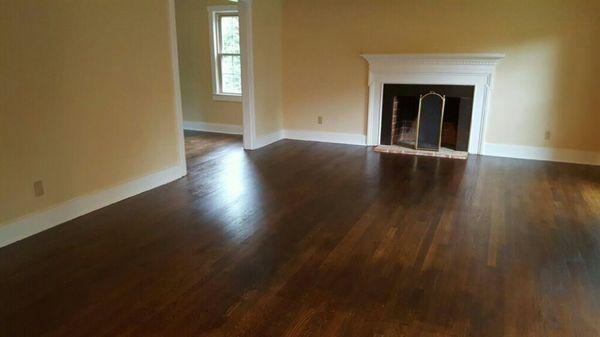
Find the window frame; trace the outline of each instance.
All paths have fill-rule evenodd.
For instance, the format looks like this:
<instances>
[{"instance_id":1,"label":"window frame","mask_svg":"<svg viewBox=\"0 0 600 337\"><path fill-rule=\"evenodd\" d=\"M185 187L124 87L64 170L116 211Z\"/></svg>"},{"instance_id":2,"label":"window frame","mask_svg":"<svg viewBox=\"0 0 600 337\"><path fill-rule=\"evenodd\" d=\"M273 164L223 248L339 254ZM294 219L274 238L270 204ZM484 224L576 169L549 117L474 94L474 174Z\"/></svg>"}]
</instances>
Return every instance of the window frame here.
<instances>
[{"instance_id":1,"label":"window frame","mask_svg":"<svg viewBox=\"0 0 600 337\"><path fill-rule=\"evenodd\" d=\"M208 6L209 23L210 31L211 63L212 80L213 96L213 100L220 101L242 102L242 94L223 92L221 86L222 81L221 62L221 58L224 56L240 56L240 64L241 62L241 45L240 48L240 54L224 53L220 53L221 45L221 28L220 21L221 17L232 16L237 16L239 21L239 11L236 5L229 6Z\"/></svg>"}]
</instances>

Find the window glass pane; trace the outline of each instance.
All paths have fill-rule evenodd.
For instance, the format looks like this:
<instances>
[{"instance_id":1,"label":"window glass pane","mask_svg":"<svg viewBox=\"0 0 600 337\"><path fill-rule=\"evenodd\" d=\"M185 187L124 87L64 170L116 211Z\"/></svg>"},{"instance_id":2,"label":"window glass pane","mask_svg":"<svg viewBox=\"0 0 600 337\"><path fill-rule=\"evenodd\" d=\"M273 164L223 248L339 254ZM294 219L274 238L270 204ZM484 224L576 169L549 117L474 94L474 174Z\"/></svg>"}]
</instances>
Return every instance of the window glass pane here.
<instances>
[{"instance_id":1,"label":"window glass pane","mask_svg":"<svg viewBox=\"0 0 600 337\"><path fill-rule=\"evenodd\" d=\"M230 54L240 54L239 33L239 16L220 16L221 32L221 53Z\"/></svg>"},{"instance_id":2,"label":"window glass pane","mask_svg":"<svg viewBox=\"0 0 600 337\"><path fill-rule=\"evenodd\" d=\"M240 55L221 55L221 91L224 93L241 94L241 72Z\"/></svg>"}]
</instances>

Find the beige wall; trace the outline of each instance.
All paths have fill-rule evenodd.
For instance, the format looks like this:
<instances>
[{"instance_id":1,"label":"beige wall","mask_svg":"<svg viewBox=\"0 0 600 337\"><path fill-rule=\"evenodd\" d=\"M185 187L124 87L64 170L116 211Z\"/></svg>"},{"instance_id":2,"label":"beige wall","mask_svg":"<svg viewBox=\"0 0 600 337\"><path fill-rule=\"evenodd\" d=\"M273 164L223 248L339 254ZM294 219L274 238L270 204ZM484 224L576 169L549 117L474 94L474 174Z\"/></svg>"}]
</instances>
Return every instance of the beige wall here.
<instances>
[{"instance_id":1,"label":"beige wall","mask_svg":"<svg viewBox=\"0 0 600 337\"><path fill-rule=\"evenodd\" d=\"M283 99L282 86L282 0L253 0L252 8L253 34L253 49L255 84L256 135L260 137L277 131L282 128L282 103Z\"/></svg>"},{"instance_id":2,"label":"beige wall","mask_svg":"<svg viewBox=\"0 0 600 337\"><path fill-rule=\"evenodd\" d=\"M503 52L507 57L498 65L495 86L491 101L487 142L591 150L600 150L600 114L597 82L600 75L600 1L563 0L559 1L458 0L420 1L398 0L283 0L283 48L284 128L289 129L312 130L365 134L366 130L368 64L358 55L365 53L462 53ZM320 127L316 122L318 114L324 117L324 126ZM553 135L548 142L543 139L546 129Z\"/></svg>"},{"instance_id":3,"label":"beige wall","mask_svg":"<svg viewBox=\"0 0 600 337\"><path fill-rule=\"evenodd\" d=\"M233 3L226 0L176 0L177 31L178 41L180 73L184 121L190 121L223 124L242 125L242 104L238 102L230 102L214 101L212 97L212 86L210 37L207 6L214 5L229 5Z\"/></svg>"},{"instance_id":4,"label":"beige wall","mask_svg":"<svg viewBox=\"0 0 600 337\"><path fill-rule=\"evenodd\" d=\"M75 1L1 0L0 5L0 40L2 44L0 54L0 224L24 215L82 195L107 188L179 164L179 151L167 0L99 0ZM46 195L34 198L32 185L35 180L44 180Z\"/></svg>"}]
</instances>

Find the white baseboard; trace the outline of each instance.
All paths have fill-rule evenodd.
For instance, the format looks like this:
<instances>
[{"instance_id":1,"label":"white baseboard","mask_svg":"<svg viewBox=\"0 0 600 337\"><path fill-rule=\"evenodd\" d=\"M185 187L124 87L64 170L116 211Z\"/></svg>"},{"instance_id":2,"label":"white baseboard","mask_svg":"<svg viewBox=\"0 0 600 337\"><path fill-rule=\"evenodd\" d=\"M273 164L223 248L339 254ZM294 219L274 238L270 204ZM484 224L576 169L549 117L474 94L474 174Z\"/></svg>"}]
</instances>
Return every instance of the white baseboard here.
<instances>
[{"instance_id":1,"label":"white baseboard","mask_svg":"<svg viewBox=\"0 0 600 337\"><path fill-rule=\"evenodd\" d=\"M492 143L485 143L482 152L483 155L514 158L549 161L583 164L596 165L600 165L600 152L555 148L516 145Z\"/></svg>"},{"instance_id":2,"label":"white baseboard","mask_svg":"<svg viewBox=\"0 0 600 337\"><path fill-rule=\"evenodd\" d=\"M261 136L257 136L255 142L254 146L255 145L254 149L257 149L265 146L280 140L283 139L283 132L282 130L278 130L269 134Z\"/></svg>"},{"instance_id":3,"label":"white baseboard","mask_svg":"<svg viewBox=\"0 0 600 337\"><path fill-rule=\"evenodd\" d=\"M183 121L183 128L186 130L199 131L219 133L230 134L243 135L243 126L241 125L226 124L210 123L191 121Z\"/></svg>"},{"instance_id":4,"label":"white baseboard","mask_svg":"<svg viewBox=\"0 0 600 337\"><path fill-rule=\"evenodd\" d=\"M40 232L101 208L173 181L185 175L185 170L179 166L174 166L167 169L91 194L82 196L66 201L47 209L27 215L6 224L0 225L0 248Z\"/></svg>"},{"instance_id":5,"label":"white baseboard","mask_svg":"<svg viewBox=\"0 0 600 337\"><path fill-rule=\"evenodd\" d=\"M283 133L284 138L298 140L310 141L323 142L344 144L357 145L366 145L366 136L362 134L341 133L335 132L310 131L304 130L295 130L285 129Z\"/></svg>"}]
</instances>

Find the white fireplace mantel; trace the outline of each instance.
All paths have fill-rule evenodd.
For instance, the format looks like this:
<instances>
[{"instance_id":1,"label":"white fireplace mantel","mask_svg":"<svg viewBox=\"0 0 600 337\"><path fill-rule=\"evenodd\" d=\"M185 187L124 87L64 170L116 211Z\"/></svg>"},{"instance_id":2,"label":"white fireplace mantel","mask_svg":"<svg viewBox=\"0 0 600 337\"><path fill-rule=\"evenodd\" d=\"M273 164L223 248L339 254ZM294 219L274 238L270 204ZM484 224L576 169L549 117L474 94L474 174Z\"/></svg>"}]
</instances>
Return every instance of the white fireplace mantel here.
<instances>
[{"instance_id":1,"label":"white fireplace mantel","mask_svg":"<svg viewBox=\"0 0 600 337\"><path fill-rule=\"evenodd\" d=\"M503 58L505 54L366 54L361 56L369 62L369 101L368 112L367 145L380 145L381 113L384 84L421 84L444 85L471 85L475 87L474 93L468 153L481 153L485 137L486 119L496 63Z\"/></svg>"}]
</instances>

